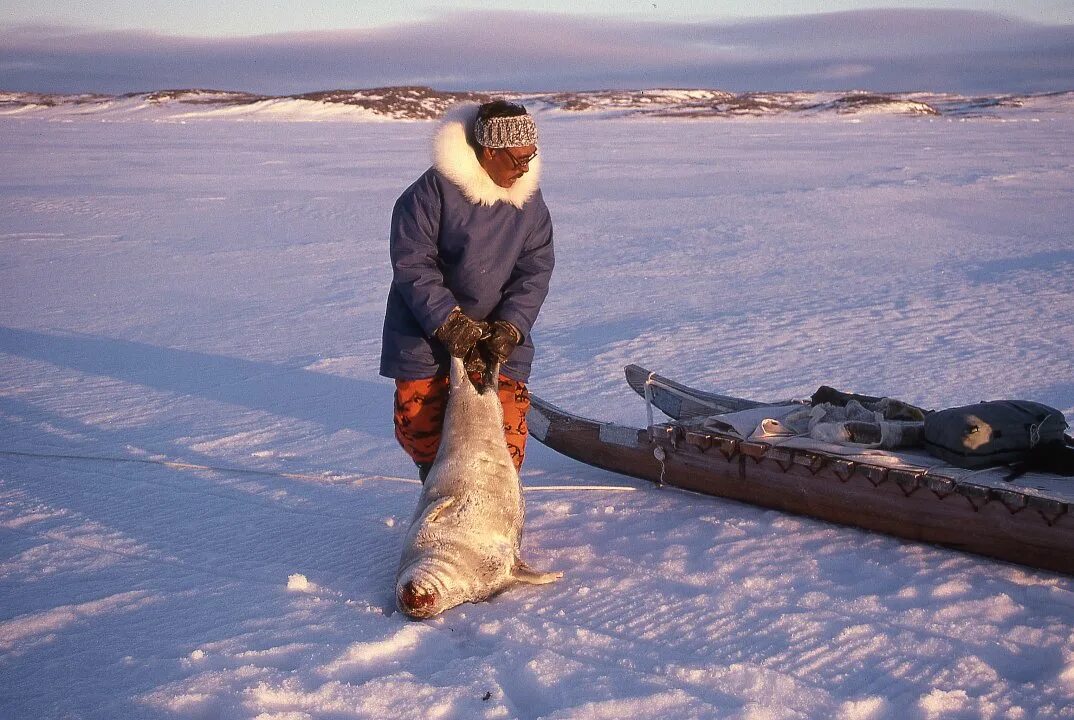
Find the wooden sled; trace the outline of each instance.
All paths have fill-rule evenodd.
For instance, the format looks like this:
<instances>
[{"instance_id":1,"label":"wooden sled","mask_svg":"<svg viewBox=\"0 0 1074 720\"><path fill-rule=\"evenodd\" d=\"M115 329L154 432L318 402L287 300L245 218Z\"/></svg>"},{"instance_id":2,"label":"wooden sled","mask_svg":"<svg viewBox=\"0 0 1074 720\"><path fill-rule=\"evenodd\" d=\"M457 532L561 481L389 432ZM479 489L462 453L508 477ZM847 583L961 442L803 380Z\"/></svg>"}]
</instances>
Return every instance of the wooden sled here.
<instances>
[{"instance_id":1,"label":"wooden sled","mask_svg":"<svg viewBox=\"0 0 1074 720\"><path fill-rule=\"evenodd\" d=\"M695 390L632 365L625 368L629 384L673 420L636 428L579 417L534 395L528 421L531 434L543 444L585 464L657 483L982 555L1034 567L1074 575L1074 479L1030 472L1008 483L1003 469L971 471L941 465L925 454L917 457L873 451L849 454L751 440L704 426L701 418L770 404Z\"/></svg>"}]
</instances>

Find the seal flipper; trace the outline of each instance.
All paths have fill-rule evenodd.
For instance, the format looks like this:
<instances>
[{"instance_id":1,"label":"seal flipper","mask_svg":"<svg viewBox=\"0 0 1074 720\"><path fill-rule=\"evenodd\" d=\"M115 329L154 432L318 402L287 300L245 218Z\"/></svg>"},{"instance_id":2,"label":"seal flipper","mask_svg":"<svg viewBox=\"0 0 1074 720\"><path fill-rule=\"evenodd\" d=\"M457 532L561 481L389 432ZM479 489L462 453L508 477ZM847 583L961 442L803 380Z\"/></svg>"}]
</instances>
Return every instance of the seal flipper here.
<instances>
[{"instance_id":1,"label":"seal flipper","mask_svg":"<svg viewBox=\"0 0 1074 720\"><path fill-rule=\"evenodd\" d=\"M449 496L436 501L425 510L423 521L433 523L438 521L442 513L446 511L455 501L455 497Z\"/></svg>"},{"instance_id":2,"label":"seal flipper","mask_svg":"<svg viewBox=\"0 0 1074 720\"><path fill-rule=\"evenodd\" d=\"M482 379L483 388L479 391L483 393L491 391L493 394L497 394L499 384L498 380L499 372L501 365L497 362L489 362L486 366Z\"/></svg>"},{"instance_id":3,"label":"seal flipper","mask_svg":"<svg viewBox=\"0 0 1074 720\"><path fill-rule=\"evenodd\" d=\"M527 564L521 558L517 558L515 564L512 569L511 576L517 581L522 583L538 585L547 584L562 578L563 572L540 572L534 569Z\"/></svg>"}]
</instances>

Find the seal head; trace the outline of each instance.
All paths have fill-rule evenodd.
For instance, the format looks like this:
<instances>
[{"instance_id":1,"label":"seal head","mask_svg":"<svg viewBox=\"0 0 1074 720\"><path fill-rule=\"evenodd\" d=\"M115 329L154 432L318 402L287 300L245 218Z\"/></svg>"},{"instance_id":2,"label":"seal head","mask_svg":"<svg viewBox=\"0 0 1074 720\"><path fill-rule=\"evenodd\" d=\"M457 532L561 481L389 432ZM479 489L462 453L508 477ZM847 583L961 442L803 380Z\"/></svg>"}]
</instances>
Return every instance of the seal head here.
<instances>
[{"instance_id":1,"label":"seal head","mask_svg":"<svg viewBox=\"0 0 1074 720\"><path fill-rule=\"evenodd\" d=\"M440 593L434 588L425 586L415 580L409 580L398 583L397 588L397 602L400 609L411 618L420 619L428 618L437 614L443 609L443 605Z\"/></svg>"}]
</instances>

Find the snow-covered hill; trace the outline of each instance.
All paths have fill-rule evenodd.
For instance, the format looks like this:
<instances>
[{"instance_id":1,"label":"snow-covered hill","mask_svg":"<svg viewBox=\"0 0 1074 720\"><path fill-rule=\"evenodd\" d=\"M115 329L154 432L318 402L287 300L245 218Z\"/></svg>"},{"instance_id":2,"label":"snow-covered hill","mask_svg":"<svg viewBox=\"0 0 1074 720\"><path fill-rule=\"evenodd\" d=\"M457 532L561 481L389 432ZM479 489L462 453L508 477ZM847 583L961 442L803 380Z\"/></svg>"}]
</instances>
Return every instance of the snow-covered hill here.
<instances>
[{"instance_id":1,"label":"snow-covered hill","mask_svg":"<svg viewBox=\"0 0 1074 720\"><path fill-rule=\"evenodd\" d=\"M115 121L142 119L169 121L216 118L249 120L338 121L419 120L437 118L448 106L464 100L483 101L495 97L507 97L526 103L535 112L622 118L720 118L774 116L840 116L870 114L1005 118L1074 112L1074 92L1029 95L967 96L929 93L815 92L733 94L717 90L699 89L610 90L586 92L508 93L443 92L424 87L394 87L357 90L336 90L284 96L268 96L216 90L169 90L113 96L94 94L61 95L18 92L0 92L0 116L20 116L62 120L82 118Z\"/></svg>"}]
</instances>

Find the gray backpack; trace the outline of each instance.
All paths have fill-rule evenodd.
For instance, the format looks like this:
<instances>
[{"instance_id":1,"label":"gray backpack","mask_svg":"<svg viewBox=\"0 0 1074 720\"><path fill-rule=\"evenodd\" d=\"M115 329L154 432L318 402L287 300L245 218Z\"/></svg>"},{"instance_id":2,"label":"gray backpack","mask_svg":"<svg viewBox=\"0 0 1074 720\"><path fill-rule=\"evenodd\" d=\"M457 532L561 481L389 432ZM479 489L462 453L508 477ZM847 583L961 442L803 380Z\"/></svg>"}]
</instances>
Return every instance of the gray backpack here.
<instances>
[{"instance_id":1,"label":"gray backpack","mask_svg":"<svg viewBox=\"0 0 1074 720\"><path fill-rule=\"evenodd\" d=\"M1000 400L947 409L928 414L924 421L924 443L930 453L957 467L973 469L1032 461L1034 449L1065 445L1064 432L1068 426L1063 413L1056 409L1036 402L1017 400Z\"/></svg>"}]
</instances>

